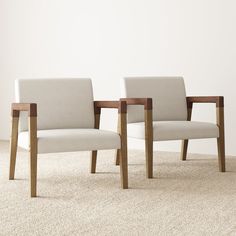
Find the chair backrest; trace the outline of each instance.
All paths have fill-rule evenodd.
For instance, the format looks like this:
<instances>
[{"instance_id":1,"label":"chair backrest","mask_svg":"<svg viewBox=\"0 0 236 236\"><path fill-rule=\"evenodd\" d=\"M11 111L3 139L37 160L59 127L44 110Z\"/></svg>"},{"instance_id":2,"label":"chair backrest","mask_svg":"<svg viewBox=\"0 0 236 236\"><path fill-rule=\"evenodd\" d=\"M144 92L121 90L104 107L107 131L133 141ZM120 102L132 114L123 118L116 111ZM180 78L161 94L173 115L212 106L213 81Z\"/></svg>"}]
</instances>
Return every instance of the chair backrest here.
<instances>
[{"instance_id":1,"label":"chair backrest","mask_svg":"<svg viewBox=\"0 0 236 236\"><path fill-rule=\"evenodd\" d=\"M94 128L94 115L93 96L92 81L89 79L21 79L15 81L15 88L16 102L27 103L37 103L38 117L38 129L51 129L74 128ZM28 130L28 123L25 113L20 118L20 131Z\"/></svg>"},{"instance_id":2,"label":"chair backrest","mask_svg":"<svg viewBox=\"0 0 236 236\"><path fill-rule=\"evenodd\" d=\"M153 120L156 121L183 120L187 120L187 112L186 95L184 82L183 78L179 77L129 77L123 79L122 84L122 97L131 98L143 98L148 97L153 99ZM128 106L128 123L139 122L144 121L144 115L143 106Z\"/></svg>"}]
</instances>

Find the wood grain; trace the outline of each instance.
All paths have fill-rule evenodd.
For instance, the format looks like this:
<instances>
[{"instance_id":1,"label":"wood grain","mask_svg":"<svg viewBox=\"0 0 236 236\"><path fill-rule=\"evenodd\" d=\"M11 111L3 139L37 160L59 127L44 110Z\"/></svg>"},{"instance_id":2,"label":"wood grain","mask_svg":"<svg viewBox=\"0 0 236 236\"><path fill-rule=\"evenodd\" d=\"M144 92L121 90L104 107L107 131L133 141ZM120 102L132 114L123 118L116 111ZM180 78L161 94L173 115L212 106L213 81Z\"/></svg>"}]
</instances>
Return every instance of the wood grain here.
<instances>
[{"instance_id":1,"label":"wood grain","mask_svg":"<svg viewBox=\"0 0 236 236\"><path fill-rule=\"evenodd\" d=\"M36 197L37 195L37 117L29 117L29 129L30 147L29 153L30 155L30 179L31 193L31 197Z\"/></svg>"},{"instance_id":2,"label":"wood grain","mask_svg":"<svg viewBox=\"0 0 236 236\"><path fill-rule=\"evenodd\" d=\"M120 147L119 153L120 159L119 157L120 163L121 181L121 186L123 189L127 189L128 187L128 170L127 151L127 114L125 113L120 113L119 116L120 129L119 131L121 139L121 149Z\"/></svg>"},{"instance_id":3,"label":"wood grain","mask_svg":"<svg viewBox=\"0 0 236 236\"><path fill-rule=\"evenodd\" d=\"M144 105L144 109L147 110L151 110L152 108L152 98L122 98L119 100L124 101L128 102L127 103L127 105Z\"/></svg>"},{"instance_id":4,"label":"wood grain","mask_svg":"<svg viewBox=\"0 0 236 236\"><path fill-rule=\"evenodd\" d=\"M146 174L147 178L153 178L153 126L152 107L152 98L122 98L119 100L126 101L127 103L127 105L143 105L144 107L144 114L145 132L145 146L146 166ZM117 153L116 162L117 163L118 163L118 159L119 157Z\"/></svg>"},{"instance_id":5,"label":"wood grain","mask_svg":"<svg viewBox=\"0 0 236 236\"><path fill-rule=\"evenodd\" d=\"M222 96L206 96L200 97L202 96L198 97L187 97L187 103L188 109L192 109L193 103L215 103L216 105L216 121L217 125L219 128L219 136L217 139L218 156L219 170L220 172L224 172L226 171L225 164L225 143L224 124L224 97ZM187 145L188 144L184 143L184 147L182 147L182 160L184 157L186 151L187 154ZM190 116L191 118L191 114L190 112Z\"/></svg>"},{"instance_id":6,"label":"wood grain","mask_svg":"<svg viewBox=\"0 0 236 236\"><path fill-rule=\"evenodd\" d=\"M187 104L189 105L193 103L215 103L217 107L224 107L224 97L222 96L193 96L185 98L187 99Z\"/></svg>"},{"instance_id":7,"label":"wood grain","mask_svg":"<svg viewBox=\"0 0 236 236\"><path fill-rule=\"evenodd\" d=\"M121 113L127 113L127 105L125 101L119 100L121 101L94 101L95 114L96 113L98 113L102 111L98 109L105 108L114 108L118 109L118 112Z\"/></svg>"},{"instance_id":8,"label":"wood grain","mask_svg":"<svg viewBox=\"0 0 236 236\"><path fill-rule=\"evenodd\" d=\"M9 176L9 180L13 180L15 175L15 171L16 157L17 153L18 135L18 131L19 117L14 117L13 115L12 120L11 136L10 143L10 165Z\"/></svg>"},{"instance_id":9,"label":"wood grain","mask_svg":"<svg viewBox=\"0 0 236 236\"><path fill-rule=\"evenodd\" d=\"M145 110L145 143L146 161L146 174L147 178L153 178L153 125L152 118L153 120L152 114L152 110Z\"/></svg>"},{"instance_id":10,"label":"wood grain","mask_svg":"<svg viewBox=\"0 0 236 236\"><path fill-rule=\"evenodd\" d=\"M28 113L29 136L29 144L30 166L30 193L31 197L36 197L37 195L37 144L37 104L35 103L13 103L12 106L12 132L11 136L10 153L10 166L9 179L14 179L15 169L16 156L17 152L18 131L18 127L20 112L23 111L27 111Z\"/></svg>"},{"instance_id":11,"label":"wood grain","mask_svg":"<svg viewBox=\"0 0 236 236\"><path fill-rule=\"evenodd\" d=\"M219 170L220 172L224 172L226 171L225 164L225 142L224 125L224 108L222 107L218 107L216 111L217 123L217 124L219 128L219 137L217 139L218 154Z\"/></svg>"},{"instance_id":12,"label":"wood grain","mask_svg":"<svg viewBox=\"0 0 236 236\"><path fill-rule=\"evenodd\" d=\"M37 115L37 104L33 103L12 103L12 116L15 117L19 117L20 111L26 111L28 112L28 116L32 117L36 117Z\"/></svg>"}]
</instances>

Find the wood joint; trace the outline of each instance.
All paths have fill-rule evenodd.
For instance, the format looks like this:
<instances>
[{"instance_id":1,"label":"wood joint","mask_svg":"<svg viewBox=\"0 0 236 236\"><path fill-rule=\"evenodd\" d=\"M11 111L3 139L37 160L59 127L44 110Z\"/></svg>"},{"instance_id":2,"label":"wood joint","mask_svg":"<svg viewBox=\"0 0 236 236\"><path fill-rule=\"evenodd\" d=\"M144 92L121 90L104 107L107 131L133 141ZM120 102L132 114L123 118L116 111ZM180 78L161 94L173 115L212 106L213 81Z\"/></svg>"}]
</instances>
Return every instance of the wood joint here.
<instances>
[{"instance_id":1,"label":"wood joint","mask_svg":"<svg viewBox=\"0 0 236 236\"><path fill-rule=\"evenodd\" d=\"M31 117L37 117L37 104L35 103L13 103L12 106L12 117L18 117L20 116L20 112L22 111L26 111L28 112L28 116Z\"/></svg>"},{"instance_id":2,"label":"wood joint","mask_svg":"<svg viewBox=\"0 0 236 236\"><path fill-rule=\"evenodd\" d=\"M127 105L126 101L120 100L119 105L118 112L121 113L127 113Z\"/></svg>"}]
</instances>

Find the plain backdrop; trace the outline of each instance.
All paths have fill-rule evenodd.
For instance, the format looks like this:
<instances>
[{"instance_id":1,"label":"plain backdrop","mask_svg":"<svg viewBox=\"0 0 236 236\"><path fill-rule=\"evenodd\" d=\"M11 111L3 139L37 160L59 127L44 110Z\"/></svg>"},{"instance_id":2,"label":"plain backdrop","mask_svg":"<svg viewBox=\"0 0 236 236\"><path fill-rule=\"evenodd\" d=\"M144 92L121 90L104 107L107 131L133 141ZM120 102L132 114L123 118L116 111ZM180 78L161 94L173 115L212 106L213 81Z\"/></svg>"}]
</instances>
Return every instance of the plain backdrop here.
<instances>
[{"instance_id":1,"label":"plain backdrop","mask_svg":"<svg viewBox=\"0 0 236 236\"><path fill-rule=\"evenodd\" d=\"M173 76L184 76L188 95L225 95L226 151L227 155L236 155L236 106L235 84L236 74L236 0L230 0L70 0L0 0L0 139L9 139L10 129L10 105L14 98L14 80L19 78L82 77L89 77L93 79L95 99L117 99L120 95L120 78L127 76L156 76L160 75ZM215 106L209 105L194 105L193 120L215 121ZM190 142L190 151L198 153L216 153L216 140L198 140ZM102 128L116 129L116 111L105 111L103 115ZM154 149L174 151L180 151L180 142L163 142L156 145ZM144 141L137 140L129 140L130 148L144 148Z\"/></svg>"}]
</instances>

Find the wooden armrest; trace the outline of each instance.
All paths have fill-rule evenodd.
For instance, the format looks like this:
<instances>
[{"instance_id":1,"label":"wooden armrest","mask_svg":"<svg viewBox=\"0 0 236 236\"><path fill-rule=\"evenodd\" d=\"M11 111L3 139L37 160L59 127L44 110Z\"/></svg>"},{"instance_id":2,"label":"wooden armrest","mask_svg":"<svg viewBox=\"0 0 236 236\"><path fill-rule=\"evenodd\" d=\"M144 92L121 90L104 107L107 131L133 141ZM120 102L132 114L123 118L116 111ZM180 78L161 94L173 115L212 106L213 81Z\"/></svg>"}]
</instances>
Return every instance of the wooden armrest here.
<instances>
[{"instance_id":1,"label":"wooden armrest","mask_svg":"<svg viewBox=\"0 0 236 236\"><path fill-rule=\"evenodd\" d=\"M127 105L144 105L144 109L147 110L152 110L152 98L123 98L119 99L122 101L126 101L127 103Z\"/></svg>"},{"instance_id":2,"label":"wooden armrest","mask_svg":"<svg viewBox=\"0 0 236 236\"><path fill-rule=\"evenodd\" d=\"M28 112L28 116L31 117L37 117L37 104L35 103L12 103L12 116L15 117L19 117L21 111L26 111Z\"/></svg>"},{"instance_id":3,"label":"wooden armrest","mask_svg":"<svg viewBox=\"0 0 236 236\"><path fill-rule=\"evenodd\" d=\"M101 108L113 108L118 109L118 112L121 113L127 113L127 105L126 101L121 101L121 100L119 101L94 101L94 110L95 114L100 114L101 112Z\"/></svg>"},{"instance_id":4,"label":"wooden armrest","mask_svg":"<svg viewBox=\"0 0 236 236\"><path fill-rule=\"evenodd\" d=\"M224 97L222 96L193 96L189 97L186 97L187 103L188 108L191 108L193 103L215 103L216 105L216 107L224 107Z\"/></svg>"}]
</instances>

